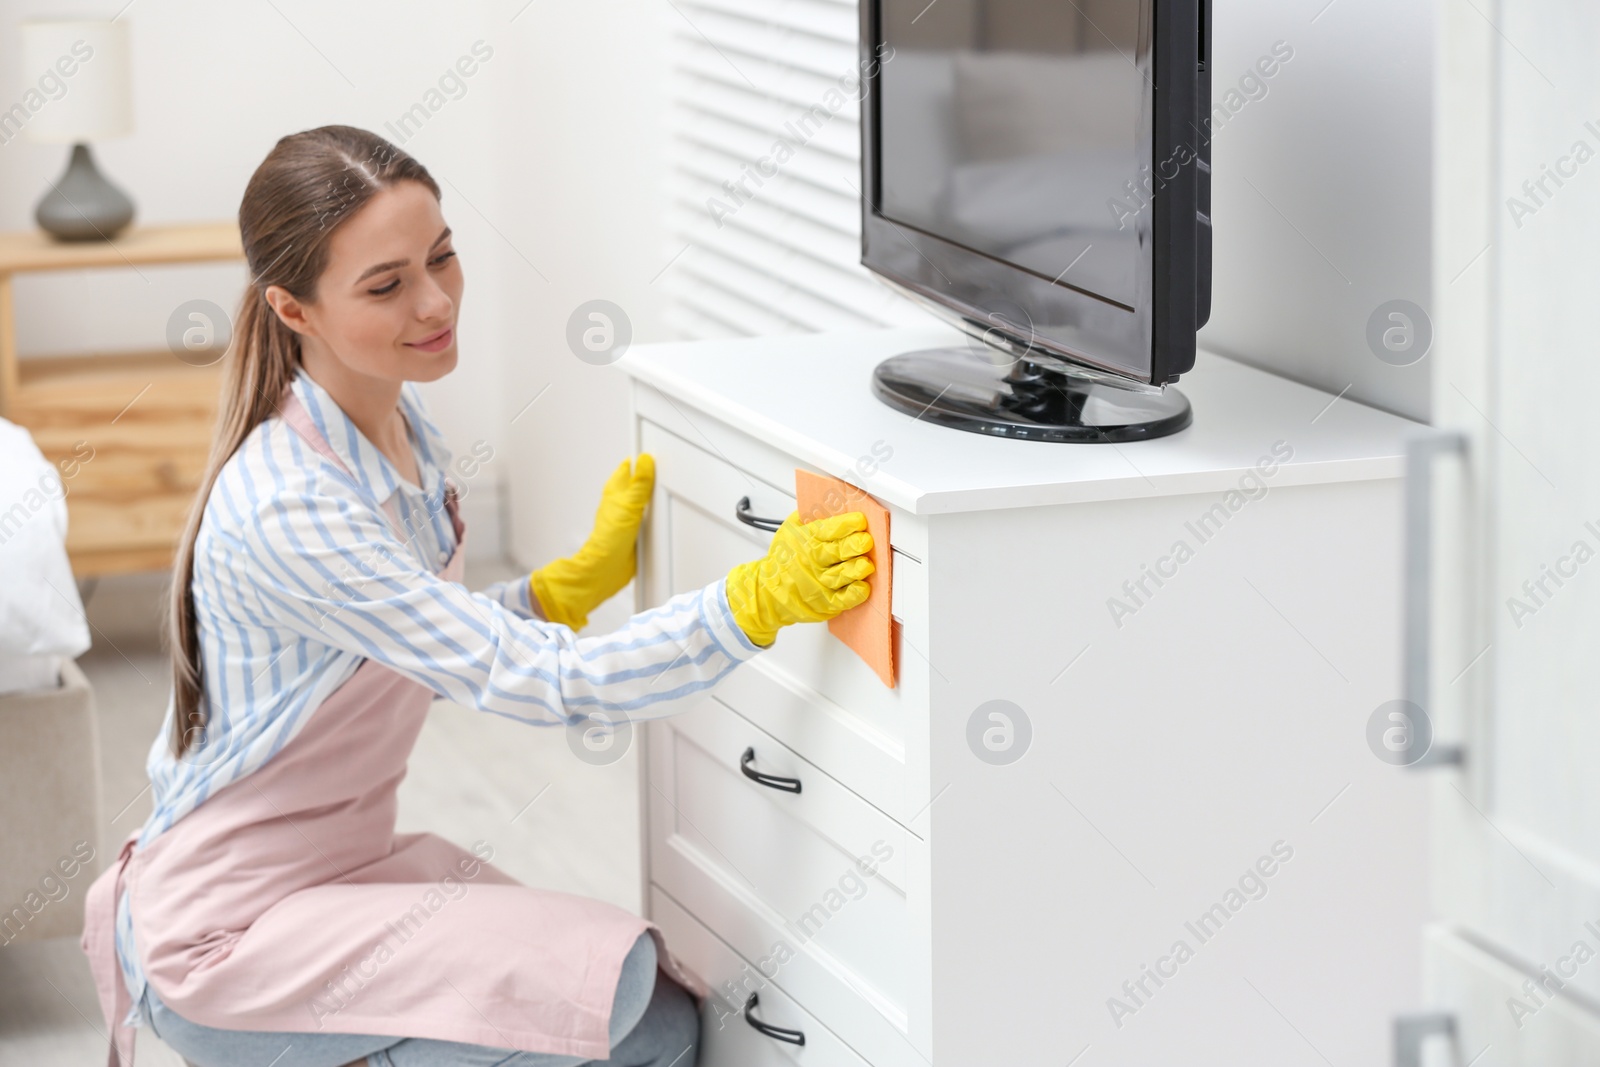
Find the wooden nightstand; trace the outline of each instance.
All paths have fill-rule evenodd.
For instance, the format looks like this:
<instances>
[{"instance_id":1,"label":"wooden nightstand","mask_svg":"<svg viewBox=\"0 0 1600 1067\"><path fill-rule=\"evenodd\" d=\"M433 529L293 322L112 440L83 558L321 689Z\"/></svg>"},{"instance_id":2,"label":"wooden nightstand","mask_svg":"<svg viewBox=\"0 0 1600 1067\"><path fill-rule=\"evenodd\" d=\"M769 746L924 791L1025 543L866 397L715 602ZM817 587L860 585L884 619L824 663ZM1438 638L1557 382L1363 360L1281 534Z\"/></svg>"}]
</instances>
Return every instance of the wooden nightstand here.
<instances>
[{"instance_id":1,"label":"wooden nightstand","mask_svg":"<svg viewBox=\"0 0 1600 1067\"><path fill-rule=\"evenodd\" d=\"M177 537L205 466L215 419L222 363L195 367L164 350L17 359L12 280L17 273L241 260L244 254L236 224L225 222L182 226L136 228L110 242L59 243L39 231L0 234L0 414L28 429L47 458L58 465L67 489L69 514L67 546L75 574L80 578L169 567Z\"/></svg>"}]
</instances>

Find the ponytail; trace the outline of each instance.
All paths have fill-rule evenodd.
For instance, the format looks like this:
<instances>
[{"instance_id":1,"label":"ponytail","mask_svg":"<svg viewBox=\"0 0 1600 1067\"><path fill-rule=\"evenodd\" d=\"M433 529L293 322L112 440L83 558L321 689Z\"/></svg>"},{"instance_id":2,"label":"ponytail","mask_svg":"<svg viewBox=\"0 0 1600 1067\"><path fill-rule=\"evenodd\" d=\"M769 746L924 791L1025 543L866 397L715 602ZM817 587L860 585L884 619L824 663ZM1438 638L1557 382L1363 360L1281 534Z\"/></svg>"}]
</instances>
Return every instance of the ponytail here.
<instances>
[{"instance_id":1,"label":"ponytail","mask_svg":"<svg viewBox=\"0 0 1600 1067\"><path fill-rule=\"evenodd\" d=\"M255 428L275 414L280 398L300 367L300 337L283 322L265 299L268 286L280 286L302 302L313 304L331 233L381 190L404 180L419 181L438 197L440 188L421 164L382 137L349 126L326 126L281 138L249 180L240 206L239 225L251 278L241 298L227 352L216 427L205 471L176 549L169 604L168 637L173 669L173 704L169 740L173 757L181 759L190 748L204 743L208 717L199 632L192 591L195 545L210 494L221 470Z\"/></svg>"}]
</instances>

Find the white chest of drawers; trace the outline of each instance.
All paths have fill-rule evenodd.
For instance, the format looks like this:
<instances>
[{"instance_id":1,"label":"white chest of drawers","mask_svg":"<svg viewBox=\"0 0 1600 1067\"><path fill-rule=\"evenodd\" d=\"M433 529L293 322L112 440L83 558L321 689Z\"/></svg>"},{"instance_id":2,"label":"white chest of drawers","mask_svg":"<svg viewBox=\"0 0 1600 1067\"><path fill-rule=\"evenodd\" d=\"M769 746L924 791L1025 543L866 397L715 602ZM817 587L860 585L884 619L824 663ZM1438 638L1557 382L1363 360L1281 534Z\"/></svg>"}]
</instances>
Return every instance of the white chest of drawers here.
<instances>
[{"instance_id":1,"label":"white chest of drawers","mask_svg":"<svg viewBox=\"0 0 1600 1067\"><path fill-rule=\"evenodd\" d=\"M618 365L632 378L634 445L657 456L657 490L642 538L640 609L706 583L764 552L770 535L739 521L736 508L779 520L793 509L796 466L847 478L890 506L900 683L891 691L821 626L793 626L691 709L643 730L644 901L677 956L717 990L704 1015L702 1067L831 1064L891 1067L1035 1064L1136 1065L1384 1062L1391 1016L1417 1006L1419 927L1426 918L1423 781L1369 751L1368 718L1397 695L1402 446L1416 425L1208 354L1182 386L1197 409L1193 428L1157 442L1083 446L993 439L927 424L892 411L869 395L870 369L886 355L961 340L938 325L922 329L634 347Z\"/></svg>"}]
</instances>

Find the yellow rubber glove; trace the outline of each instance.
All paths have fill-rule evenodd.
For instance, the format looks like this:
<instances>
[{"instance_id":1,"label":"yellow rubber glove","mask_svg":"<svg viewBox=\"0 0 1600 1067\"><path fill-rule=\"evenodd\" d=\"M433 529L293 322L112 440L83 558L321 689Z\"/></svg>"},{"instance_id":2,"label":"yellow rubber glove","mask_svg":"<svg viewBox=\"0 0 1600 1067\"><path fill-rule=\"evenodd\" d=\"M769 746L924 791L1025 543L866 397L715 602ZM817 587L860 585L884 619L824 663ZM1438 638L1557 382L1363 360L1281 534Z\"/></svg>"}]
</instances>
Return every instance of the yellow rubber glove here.
<instances>
[{"instance_id":1,"label":"yellow rubber glove","mask_svg":"<svg viewBox=\"0 0 1600 1067\"><path fill-rule=\"evenodd\" d=\"M771 645L779 628L798 622L825 621L866 601L871 590L865 579L876 568L864 555L874 544L863 512L850 512L801 524L797 510L789 515L774 534L767 557L733 567L726 579L727 598L736 622L755 645Z\"/></svg>"},{"instance_id":2,"label":"yellow rubber glove","mask_svg":"<svg viewBox=\"0 0 1600 1067\"><path fill-rule=\"evenodd\" d=\"M577 554L557 560L530 574L530 592L542 609L546 619L578 629L586 625L588 613L622 589L635 576L637 534L653 490L655 467L652 454L640 453L635 464L625 458L606 480L592 533Z\"/></svg>"}]
</instances>

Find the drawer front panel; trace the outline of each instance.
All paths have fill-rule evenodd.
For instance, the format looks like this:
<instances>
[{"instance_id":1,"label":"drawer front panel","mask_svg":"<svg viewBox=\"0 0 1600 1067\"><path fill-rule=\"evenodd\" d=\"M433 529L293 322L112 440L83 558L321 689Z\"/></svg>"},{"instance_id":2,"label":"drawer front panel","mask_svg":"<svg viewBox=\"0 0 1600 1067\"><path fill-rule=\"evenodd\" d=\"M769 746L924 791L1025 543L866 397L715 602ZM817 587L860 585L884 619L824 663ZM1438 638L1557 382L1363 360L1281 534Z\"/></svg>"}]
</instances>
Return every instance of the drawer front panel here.
<instances>
[{"instance_id":1,"label":"drawer front panel","mask_svg":"<svg viewBox=\"0 0 1600 1067\"><path fill-rule=\"evenodd\" d=\"M718 417L715 404L698 407L694 401L673 399L647 383L633 381L633 411L638 421L673 435L700 450L726 460L754 478L793 496L793 471L796 466L815 467L807 461L797 463L794 451L785 449L782 434L755 434L739 429ZM928 561L927 529L922 520L913 517L913 521L900 522L892 532L893 545L901 552L917 560ZM879 442L847 468L873 475L894 461L889 442Z\"/></svg>"},{"instance_id":2,"label":"drawer front panel","mask_svg":"<svg viewBox=\"0 0 1600 1067\"><path fill-rule=\"evenodd\" d=\"M774 967L762 957L753 962L743 958L657 887L652 887L649 899L649 916L661 929L670 951L684 967L703 980L712 991L701 1010L701 1039L696 1062L699 1067L793 1067L804 1063L822 1067L869 1067L865 1061L767 977ZM763 1034L747 1022L743 1009L752 992L759 998L752 1017L769 1025L799 1032L805 1037L801 1046Z\"/></svg>"},{"instance_id":3,"label":"drawer front panel","mask_svg":"<svg viewBox=\"0 0 1600 1067\"><path fill-rule=\"evenodd\" d=\"M793 940L813 943L904 1010L909 922L905 898L906 830L713 698L651 729L650 789L659 819L652 818L652 875L684 901L712 882L769 910L785 924ZM799 783L798 793L751 780L740 767L746 750L752 753L749 770Z\"/></svg>"},{"instance_id":4,"label":"drawer front panel","mask_svg":"<svg viewBox=\"0 0 1600 1067\"><path fill-rule=\"evenodd\" d=\"M696 709L648 725L649 877L746 955L771 955L779 941L789 949L780 984L859 1050L863 1041L891 1048L906 1045L907 1005L913 996L915 948L906 892L911 843L904 828L716 700L709 697ZM800 783L798 794L753 781L740 768L745 751L751 751L750 770Z\"/></svg>"},{"instance_id":5,"label":"drawer front panel","mask_svg":"<svg viewBox=\"0 0 1600 1067\"><path fill-rule=\"evenodd\" d=\"M726 575L730 567L766 555L772 534L741 523L734 514L740 498L750 497L752 510L762 517L782 519L796 508L792 487L774 488L724 460L646 422L642 428L643 448L658 456L658 483L665 487L672 538L667 561L671 594L697 588ZM859 657L827 632L823 625L802 625L785 628L764 659L802 680L840 705L855 711L896 737L903 737L901 688L888 689ZM916 579L916 573L900 573L917 565L896 555L895 593ZM890 611L903 618L904 606L897 598Z\"/></svg>"},{"instance_id":6,"label":"drawer front panel","mask_svg":"<svg viewBox=\"0 0 1600 1067\"><path fill-rule=\"evenodd\" d=\"M1536 973L1513 965L1456 936L1442 924L1424 930L1425 1002L1449 1009L1458 1026L1456 1064L1471 1060L1475 1067L1587 1067L1600 1062L1600 1016L1569 996L1549 996L1562 971L1583 966L1581 957L1565 956L1548 961L1546 973ZM1586 932L1573 936L1593 946Z\"/></svg>"},{"instance_id":7,"label":"drawer front panel","mask_svg":"<svg viewBox=\"0 0 1600 1067\"><path fill-rule=\"evenodd\" d=\"M922 565L896 553L892 609L897 617L898 686L889 690L855 653L818 623L785 627L772 647L729 676L717 691L728 703L903 822L927 800L907 791L905 748L912 710L925 705L926 677L919 671L926 615ZM765 555L772 535L739 522L733 513L738 500L748 495L755 514L781 519L795 508L793 493L781 490L645 421L641 425L641 447L658 457L657 489L648 535L645 586L651 604L723 578L733 566Z\"/></svg>"}]
</instances>

